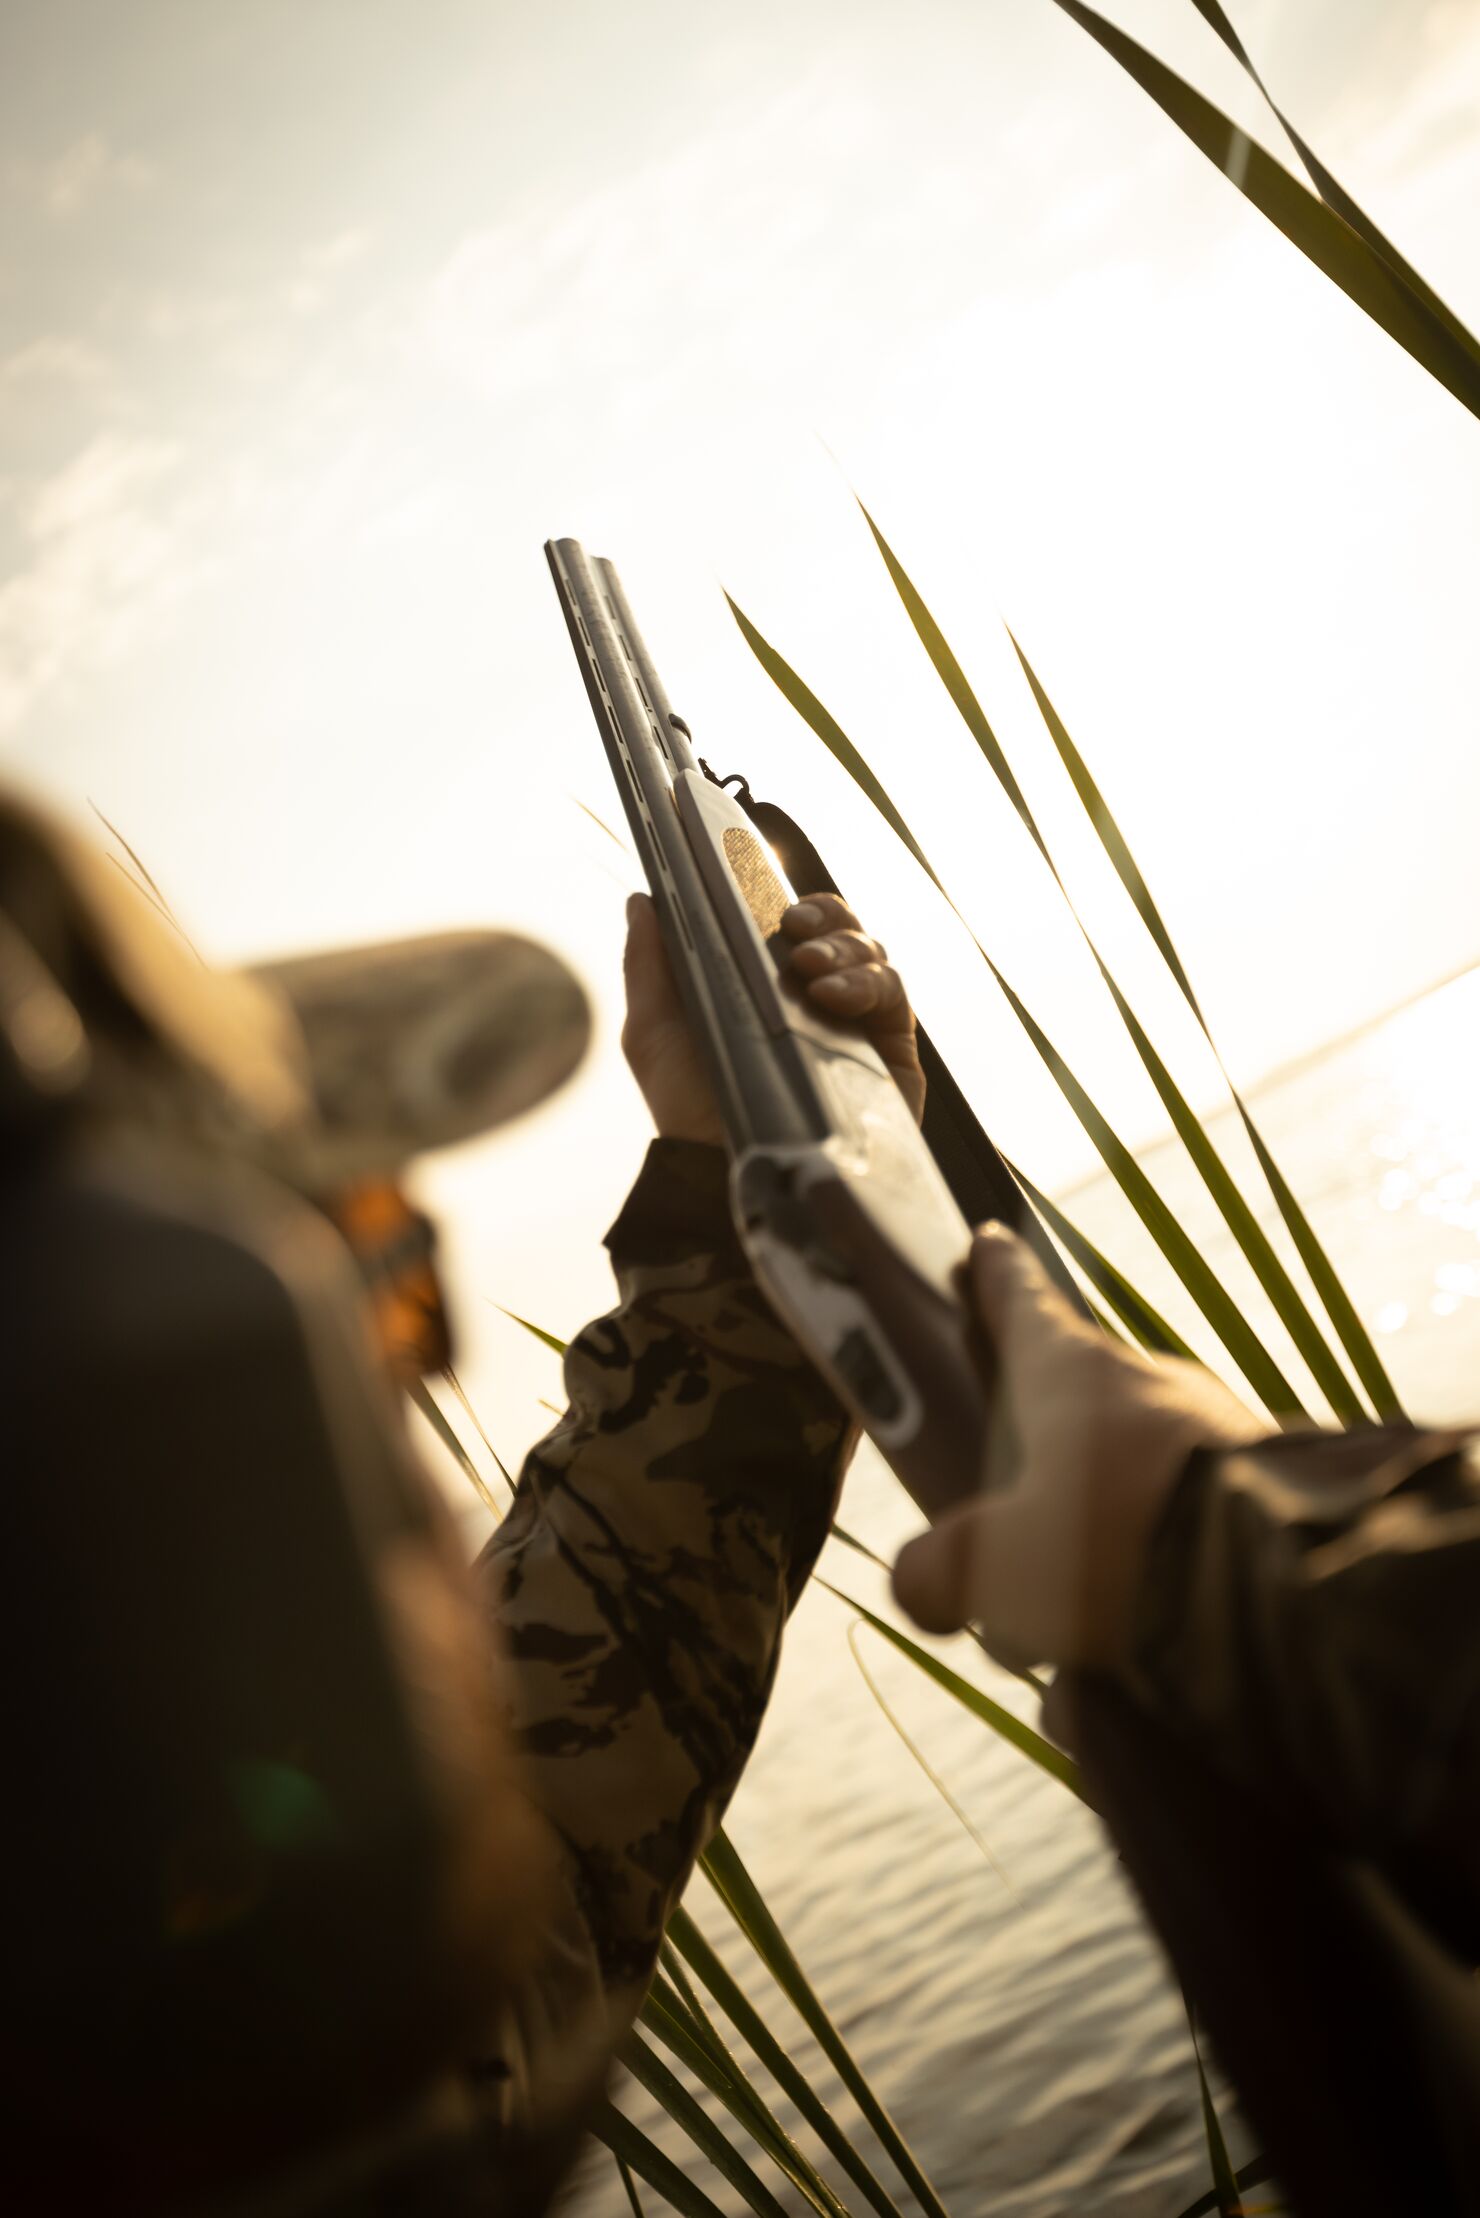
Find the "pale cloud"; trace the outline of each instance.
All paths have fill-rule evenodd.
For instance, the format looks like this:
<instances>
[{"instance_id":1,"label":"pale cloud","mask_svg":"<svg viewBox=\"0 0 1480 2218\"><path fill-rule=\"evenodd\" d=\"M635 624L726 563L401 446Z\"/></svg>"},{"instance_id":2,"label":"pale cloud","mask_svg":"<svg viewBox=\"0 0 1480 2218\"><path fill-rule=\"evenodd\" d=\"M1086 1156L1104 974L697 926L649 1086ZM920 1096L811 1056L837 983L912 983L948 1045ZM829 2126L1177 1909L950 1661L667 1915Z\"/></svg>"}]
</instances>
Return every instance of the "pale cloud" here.
<instances>
[{"instance_id":1,"label":"pale cloud","mask_svg":"<svg viewBox=\"0 0 1480 2218\"><path fill-rule=\"evenodd\" d=\"M347 272L363 261L373 244L371 232L359 226L341 231L304 249L299 256L296 270L286 290L287 305L298 315L313 314L330 299L337 284Z\"/></svg>"},{"instance_id":2,"label":"pale cloud","mask_svg":"<svg viewBox=\"0 0 1480 2218\"><path fill-rule=\"evenodd\" d=\"M43 694L74 670L111 662L136 643L151 617L172 594L176 533L157 505L157 494L180 457L170 444L108 433L97 437L28 496L20 521L27 560L0 588L0 737L19 727Z\"/></svg>"},{"instance_id":3,"label":"pale cloud","mask_svg":"<svg viewBox=\"0 0 1480 2218\"><path fill-rule=\"evenodd\" d=\"M75 216L105 193L117 190L138 191L154 183L157 173L153 164L135 154L115 149L101 132L91 132L79 138L49 160L38 163L15 162L10 167L11 181L24 197L36 203L52 217L61 220Z\"/></svg>"},{"instance_id":4,"label":"pale cloud","mask_svg":"<svg viewBox=\"0 0 1480 2218\"><path fill-rule=\"evenodd\" d=\"M108 364L100 354L66 337L50 336L32 340L0 360L0 392L12 394L41 389L53 392L61 388L76 392L93 392L108 374Z\"/></svg>"},{"instance_id":5,"label":"pale cloud","mask_svg":"<svg viewBox=\"0 0 1480 2218\"><path fill-rule=\"evenodd\" d=\"M832 214L824 181L844 169L856 175L866 164L875 123L875 102L815 79L791 88L760 114L735 115L570 207L538 210L475 234L459 246L429 289L420 329L426 350L447 372L500 405L572 380L618 379L690 356L719 324L726 328L733 358L736 337L744 333L757 360L778 346L790 357L819 286L817 243Z\"/></svg>"},{"instance_id":6,"label":"pale cloud","mask_svg":"<svg viewBox=\"0 0 1480 2218\"><path fill-rule=\"evenodd\" d=\"M1386 58L1392 66L1379 77L1351 82L1329 112L1332 143L1344 160L1359 157L1365 174L1397 184L1443 169L1443 190L1456 191L1461 181L1450 164L1474 164L1476 115L1480 112L1480 16L1470 0L1430 0L1430 5L1405 11L1388 36Z\"/></svg>"}]
</instances>

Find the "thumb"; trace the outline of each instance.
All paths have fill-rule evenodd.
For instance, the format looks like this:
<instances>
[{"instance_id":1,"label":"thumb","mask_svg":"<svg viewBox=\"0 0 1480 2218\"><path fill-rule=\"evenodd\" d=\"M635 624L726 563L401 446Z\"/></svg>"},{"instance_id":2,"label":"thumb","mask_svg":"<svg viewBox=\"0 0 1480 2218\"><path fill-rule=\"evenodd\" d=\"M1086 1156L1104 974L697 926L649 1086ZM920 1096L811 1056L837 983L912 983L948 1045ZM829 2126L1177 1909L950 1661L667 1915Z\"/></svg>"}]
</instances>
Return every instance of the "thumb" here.
<instances>
[{"instance_id":1,"label":"thumb","mask_svg":"<svg viewBox=\"0 0 1480 2218\"><path fill-rule=\"evenodd\" d=\"M978 1227L969 1256L969 1289L1018 1408L1019 1420L1031 1429L1037 1395L1045 1389L1063 1390L1063 1365L1080 1357L1086 1346L1100 1347L1101 1335L1075 1312L1028 1243L998 1222Z\"/></svg>"},{"instance_id":2,"label":"thumb","mask_svg":"<svg viewBox=\"0 0 1480 2218\"><path fill-rule=\"evenodd\" d=\"M892 1582L896 1603L923 1631L938 1635L958 1631L971 1622L980 1626L991 1653L1012 1670L1054 1651L1046 1642L1057 1616L1056 1534L1030 1492L1014 1489L965 1502L903 1547L895 1563Z\"/></svg>"},{"instance_id":3,"label":"thumb","mask_svg":"<svg viewBox=\"0 0 1480 2218\"><path fill-rule=\"evenodd\" d=\"M623 974L628 1020L640 1032L674 1013L676 995L655 905L648 894L633 893L626 906L627 934L623 957Z\"/></svg>"},{"instance_id":4,"label":"thumb","mask_svg":"<svg viewBox=\"0 0 1480 2218\"><path fill-rule=\"evenodd\" d=\"M983 1321L996 1339L1010 1329L1013 1313L1021 1304L1054 1295L1055 1289L1030 1246L1005 1224L994 1219L976 1227L969 1258L970 1289Z\"/></svg>"},{"instance_id":5,"label":"thumb","mask_svg":"<svg viewBox=\"0 0 1480 2218\"><path fill-rule=\"evenodd\" d=\"M974 1553L970 1526L982 1505L969 1501L946 1513L936 1524L905 1544L896 1560L891 1578L894 1598L906 1615L925 1632L943 1634L959 1630L971 1617L970 1568Z\"/></svg>"}]
</instances>

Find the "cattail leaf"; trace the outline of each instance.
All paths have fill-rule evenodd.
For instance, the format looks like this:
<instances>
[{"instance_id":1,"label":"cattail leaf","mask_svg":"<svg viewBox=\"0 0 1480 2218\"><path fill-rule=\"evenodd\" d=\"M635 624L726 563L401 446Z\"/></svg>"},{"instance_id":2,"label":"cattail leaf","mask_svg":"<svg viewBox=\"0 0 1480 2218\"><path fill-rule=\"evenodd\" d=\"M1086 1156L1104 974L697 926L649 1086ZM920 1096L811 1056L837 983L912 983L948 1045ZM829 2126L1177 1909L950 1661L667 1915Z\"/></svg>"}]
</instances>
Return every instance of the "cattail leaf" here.
<instances>
[{"instance_id":1,"label":"cattail leaf","mask_svg":"<svg viewBox=\"0 0 1480 2218\"><path fill-rule=\"evenodd\" d=\"M1082 1800L1083 1794L1077 1766L1063 1751L908 1636L824 1580L815 1581L851 1609L970 1712Z\"/></svg>"},{"instance_id":2,"label":"cattail leaf","mask_svg":"<svg viewBox=\"0 0 1480 2218\"><path fill-rule=\"evenodd\" d=\"M1349 1358L1381 1421L1401 1421L1405 1414L1396 1389L1338 1275L1300 1205L1280 1171L1236 1088L1231 1090L1244 1126L1293 1242Z\"/></svg>"},{"instance_id":3,"label":"cattail leaf","mask_svg":"<svg viewBox=\"0 0 1480 2218\"><path fill-rule=\"evenodd\" d=\"M1045 860L1049 860L1047 846L1001 746L957 660L926 605L862 500L859 506L911 622L959 712L1023 824Z\"/></svg>"},{"instance_id":4,"label":"cattail leaf","mask_svg":"<svg viewBox=\"0 0 1480 2218\"><path fill-rule=\"evenodd\" d=\"M767 675L873 803L921 867L939 888L940 882L914 835L878 779L823 705L727 593L727 602L740 630Z\"/></svg>"},{"instance_id":5,"label":"cattail leaf","mask_svg":"<svg viewBox=\"0 0 1480 2218\"><path fill-rule=\"evenodd\" d=\"M775 2037L689 1913L680 1906L669 1921L668 1932L671 1942L692 1968L736 2030L880 2218L900 2218L899 2210L799 2066Z\"/></svg>"},{"instance_id":6,"label":"cattail leaf","mask_svg":"<svg viewBox=\"0 0 1480 2218\"><path fill-rule=\"evenodd\" d=\"M725 2218L725 2214L661 2149L610 2101L603 2101L588 2121L586 2130L624 2165L656 2189L680 2218Z\"/></svg>"},{"instance_id":7,"label":"cattail leaf","mask_svg":"<svg viewBox=\"0 0 1480 2218\"><path fill-rule=\"evenodd\" d=\"M1382 1418L1401 1417L1401 1404L1380 1358L1304 1212L1276 1164L1239 1089L1232 1083L1202 1010L1149 889L1112 814L1090 776L1062 720L1017 639L1008 634L1059 757L1122 884L1179 987L1214 1056L1295 1248L1360 1382ZM1235 1222L1248 1214L1231 1181L1220 1189L1217 1170L1199 1160L1198 1167L1286 1327L1338 1415L1350 1423L1367 1419L1294 1287L1256 1224ZM1185 1103L1175 1109L1145 1053L1141 1056L1196 1161L1199 1144L1188 1137L1183 1121L1194 1124L1209 1155L1212 1149ZM1107 983L1119 1002L1118 990L1105 971Z\"/></svg>"},{"instance_id":8,"label":"cattail leaf","mask_svg":"<svg viewBox=\"0 0 1480 2218\"><path fill-rule=\"evenodd\" d=\"M1306 1413L1290 1382L1236 1307L1155 1188L980 943L972 938L1039 1054L1123 1192L1254 1391L1280 1420L1305 1418ZM803 695L815 713L806 719L879 809L948 901L952 900L883 787L822 705L769 646L762 663L795 706ZM759 635L730 602L745 635L760 656ZM785 670L790 687L776 674Z\"/></svg>"},{"instance_id":9,"label":"cattail leaf","mask_svg":"<svg viewBox=\"0 0 1480 2218\"><path fill-rule=\"evenodd\" d=\"M568 1343L516 1313L509 1310L498 1304L494 1304L509 1320L515 1323L537 1340L563 1358L567 1351Z\"/></svg>"},{"instance_id":10,"label":"cattail leaf","mask_svg":"<svg viewBox=\"0 0 1480 2218\"><path fill-rule=\"evenodd\" d=\"M1218 2218L1243 2218L1244 2207L1207 2078L1195 2014L1189 2002L1186 2009L1199 2085L1201 2110L1213 2181L1213 2190Z\"/></svg>"},{"instance_id":11,"label":"cattail leaf","mask_svg":"<svg viewBox=\"0 0 1480 2218\"><path fill-rule=\"evenodd\" d=\"M703 1870L733 1918L813 2034L927 2218L948 2218L945 2209L919 2162L868 2081L811 1986L734 1847L721 1828L700 1860Z\"/></svg>"},{"instance_id":12,"label":"cattail leaf","mask_svg":"<svg viewBox=\"0 0 1480 2218\"><path fill-rule=\"evenodd\" d=\"M690 2092L635 2030L623 2042L618 2053L623 2064L697 2147L758 2218L787 2218L782 2205ZM640 2173L643 2168L628 2149L621 2151Z\"/></svg>"},{"instance_id":13,"label":"cattail leaf","mask_svg":"<svg viewBox=\"0 0 1480 2218\"><path fill-rule=\"evenodd\" d=\"M1361 1424L1368 1416L1284 1267L1203 1128L1117 986L1106 974L1112 996L1157 1092L1204 1183L1279 1318L1338 1417L1346 1424Z\"/></svg>"},{"instance_id":14,"label":"cattail leaf","mask_svg":"<svg viewBox=\"0 0 1480 2218\"><path fill-rule=\"evenodd\" d=\"M850 2218L846 2208L777 2118L711 2021L670 1940L664 1943L660 1957L668 1975L657 1972L647 2002L662 2005L650 2021L645 2005L643 2017L657 2037L664 2039L757 2142L820 2218Z\"/></svg>"},{"instance_id":15,"label":"cattail leaf","mask_svg":"<svg viewBox=\"0 0 1480 2218\"><path fill-rule=\"evenodd\" d=\"M1055 4L1113 57L1185 134L1299 250L1471 412L1480 416L1480 345L1446 310L1431 305L1427 286L1415 291L1406 265L1380 251L1346 216L1336 213L1200 94L1125 33L1080 0L1055 0Z\"/></svg>"},{"instance_id":16,"label":"cattail leaf","mask_svg":"<svg viewBox=\"0 0 1480 2218\"><path fill-rule=\"evenodd\" d=\"M886 1697L865 1660L858 1640L862 1632L877 1629L859 1618L848 1629L850 1651L874 1702L910 1756L951 1812L1002 1885L1015 1893L1009 1876L965 1808L933 1765Z\"/></svg>"},{"instance_id":17,"label":"cattail leaf","mask_svg":"<svg viewBox=\"0 0 1480 2218\"><path fill-rule=\"evenodd\" d=\"M1273 2176L1272 2168L1267 2158L1260 2155L1249 2159L1235 2171L1234 2178L1239 2188L1245 2189L1270 2181ZM1179 2214L1179 2218L1207 2218L1218 2210L1218 2192L1216 2188L1207 2191ZM1258 2206L1243 2206L1251 2214L1257 2208L1272 2212L1283 2209L1283 2205L1266 2204Z\"/></svg>"},{"instance_id":18,"label":"cattail leaf","mask_svg":"<svg viewBox=\"0 0 1480 2218\"><path fill-rule=\"evenodd\" d=\"M622 2156L616 2155L614 2160L627 2197L629 2207L633 2218L645 2218L635 2180L628 2165Z\"/></svg>"},{"instance_id":19,"label":"cattail leaf","mask_svg":"<svg viewBox=\"0 0 1480 2218\"><path fill-rule=\"evenodd\" d=\"M862 502L861 509L912 623L965 722L1039 850L1069 908L1158 1095L1199 1174L1276 1313L1338 1417L1349 1424L1362 1422L1367 1414L1295 1284L1118 985L1076 907L1001 748L954 655L924 601ZM1203 1029L1208 1031L1169 936L1119 830L1015 638L1008 634L1076 791Z\"/></svg>"},{"instance_id":20,"label":"cattail leaf","mask_svg":"<svg viewBox=\"0 0 1480 2218\"><path fill-rule=\"evenodd\" d=\"M1246 71L1265 100L1323 200L1376 252L1405 286L1449 329L1458 342L1480 355L1480 344L1333 176L1275 101L1236 30L1218 0L1192 0L1192 4Z\"/></svg>"},{"instance_id":21,"label":"cattail leaf","mask_svg":"<svg viewBox=\"0 0 1480 2218\"><path fill-rule=\"evenodd\" d=\"M1000 986L1109 1169L1166 1258L1250 1384L1272 1413L1282 1419L1297 1419L1305 1416L1299 1397L1256 1332L1248 1324L1167 1204L1004 978L993 967Z\"/></svg>"},{"instance_id":22,"label":"cattail leaf","mask_svg":"<svg viewBox=\"0 0 1480 2218\"><path fill-rule=\"evenodd\" d=\"M1100 1293L1137 1342L1151 1352L1195 1360L1194 1352L1176 1331L1042 1191L1015 1166L1010 1166L1047 1226Z\"/></svg>"},{"instance_id":23,"label":"cattail leaf","mask_svg":"<svg viewBox=\"0 0 1480 2218\"><path fill-rule=\"evenodd\" d=\"M458 1463L485 1507L496 1520L501 1520L504 1512L455 1430L423 1381L418 1379L406 1388L409 1398Z\"/></svg>"}]
</instances>

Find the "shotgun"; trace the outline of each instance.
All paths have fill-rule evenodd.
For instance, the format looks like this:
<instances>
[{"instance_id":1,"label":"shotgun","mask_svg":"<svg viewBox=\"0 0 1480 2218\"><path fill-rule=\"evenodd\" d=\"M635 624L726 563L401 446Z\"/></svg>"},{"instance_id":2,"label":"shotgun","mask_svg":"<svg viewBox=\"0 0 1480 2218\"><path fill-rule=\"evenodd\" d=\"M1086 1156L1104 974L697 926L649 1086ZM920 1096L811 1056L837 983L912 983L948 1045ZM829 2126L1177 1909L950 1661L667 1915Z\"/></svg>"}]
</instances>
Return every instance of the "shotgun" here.
<instances>
[{"instance_id":1,"label":"shotgun","mask_svg":"<svg viewBox=\"0 0 1480 2218\"><path fill-rule=\"evenodd\" d=\"M881 1059L860 1035L808 1006L785 972L793 944L780 933L781 916L798 896L735 797L703 773L686 722L673 712L612 565L564 538L545 545L562 610L690 1021L708 1061L731 1153L731 1203L741 1242L769 1301L929 1517L971 1496L998 1470L990 1352L960 1287L972 1231Z\"/></svg>"}]
</instances>

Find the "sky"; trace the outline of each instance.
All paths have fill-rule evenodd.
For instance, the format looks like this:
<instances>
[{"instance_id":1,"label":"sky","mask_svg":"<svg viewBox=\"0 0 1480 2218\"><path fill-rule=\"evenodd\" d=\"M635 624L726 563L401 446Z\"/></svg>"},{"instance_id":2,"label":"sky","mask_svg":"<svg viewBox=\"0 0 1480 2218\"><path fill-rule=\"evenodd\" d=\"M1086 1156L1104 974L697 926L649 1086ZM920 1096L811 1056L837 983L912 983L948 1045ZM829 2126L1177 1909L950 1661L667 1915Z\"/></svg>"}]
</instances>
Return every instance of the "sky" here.
<instances>
[{"instance_id":1,"label":"sky","mask_svg":"<svg viewBox=\"0 0 1480 2218\"><path fill-rule=\"evenodd\" d=\"M551 1110L424 1173L447 1223L471 1369L493 1394L532 1396L535 1374L495 1302L567 1330L607 1295L598 1239L640 1154L644 1123L616 1053L622 902L636 868L578 807L618 815L539 547L563 532L616 559L671 695L709 757L793 809L894 954L995 1134L1043 1185L1072 1182L1093 1160L970 944L752 661L724 606L725 587L807 678L894 793L976 935L1131 1141L1162 1123L1079 938L911 634L852 499L868 501L974 681L1095 935L1193 1098L1212 1104L1220 1086L1077 815L1006 640L1009 622L1038 668L1149 878L1232 1070L1245 1084L1478 958L1480 427L1262 221L1050 0L516 6L411 0L3 0L0 55L0 776L120 826L215 961L463 924L508 924L554 941L588 980L600 1021L588 1068ZM1234 0L1230 9L1287 112L1459 314L1480 321L1480 6L1473 0ZM1277 126L1187 0L1114 0L1113 15L1284 158Z\"/></svg>"}]
</instances>

